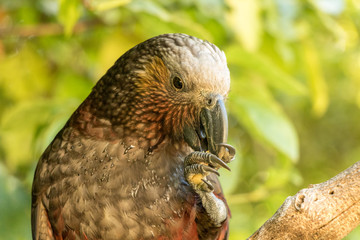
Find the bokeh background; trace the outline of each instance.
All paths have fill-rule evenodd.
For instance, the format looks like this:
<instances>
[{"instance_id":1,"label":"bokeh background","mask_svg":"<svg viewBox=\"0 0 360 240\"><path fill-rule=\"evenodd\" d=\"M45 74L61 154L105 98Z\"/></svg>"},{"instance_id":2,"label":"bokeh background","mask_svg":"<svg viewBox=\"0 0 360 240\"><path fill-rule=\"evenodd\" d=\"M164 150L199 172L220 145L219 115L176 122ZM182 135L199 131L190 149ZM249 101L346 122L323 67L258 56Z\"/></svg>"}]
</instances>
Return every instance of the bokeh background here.
<instances>
[{"instance_id":1,"label":"bokeh background","mask_svg":"<svg viewBox=\"0 0 360 240\"><path fill-rule=\"evenodd\" d=\"M183 32L213 42L226 52L231 73L232 88L228 101L230 143L238 149L236 160L231 163L232 173L223 172L221 178L232 213L230 239L246 239L271 216L286 198L312 183L319 183L335 175L360 159L360 0L153 0L1 0L0 9L0 239L31 239L30 222L30 196L33 173L40 155L71 114L89 93L91 88L120 55L137 43L159 34L171 32ZM346 239L360 239L360 230L354 230Z\"/></svg>"}]
</instances>

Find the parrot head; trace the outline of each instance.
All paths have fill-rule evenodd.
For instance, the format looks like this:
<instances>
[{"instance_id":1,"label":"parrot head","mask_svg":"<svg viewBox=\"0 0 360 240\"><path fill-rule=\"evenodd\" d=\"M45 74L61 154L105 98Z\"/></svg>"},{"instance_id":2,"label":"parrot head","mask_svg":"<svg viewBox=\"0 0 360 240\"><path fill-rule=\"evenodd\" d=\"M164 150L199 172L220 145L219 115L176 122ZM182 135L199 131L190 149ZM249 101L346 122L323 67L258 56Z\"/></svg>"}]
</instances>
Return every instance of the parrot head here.
<instances>
[{"instance_id":1,"label":"parrot head","mask_svg":"<svg viewBox=\"0 0 360 240\"><path fill-rule=\"evenodd\" d=\"M103 96L106 91L107 103L93 107L102 113L106 112L109 120L113 126L117 126L126 134L138 132L141 138L148 141L151 146L158 145L166 136L176 141L183 141L196 151L208 151L219 156L226 154L234 156L234 149L227 144L228 124L227 115L224 103L230 88L230 76L226 61L225 54L214 45L206 41L183 34L165 34L150 39L136 46L123 55L100 81L94 89L93 94L102 91L98 96Z\"/></svg>"}]
</instances>

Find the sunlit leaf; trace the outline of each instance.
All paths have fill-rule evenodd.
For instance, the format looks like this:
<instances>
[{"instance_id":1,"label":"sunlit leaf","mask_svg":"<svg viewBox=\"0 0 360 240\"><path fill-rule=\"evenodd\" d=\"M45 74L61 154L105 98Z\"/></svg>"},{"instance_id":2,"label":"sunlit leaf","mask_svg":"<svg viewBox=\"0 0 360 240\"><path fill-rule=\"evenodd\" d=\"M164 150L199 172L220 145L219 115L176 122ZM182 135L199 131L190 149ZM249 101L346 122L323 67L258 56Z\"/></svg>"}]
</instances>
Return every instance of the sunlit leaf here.
<instances>
[{"instance_id":1,"label":"sunlit leaf","mask_svg":"<svg viewBox=\"0 0 360 240\"><path fill-rule=\"evenodd\" d=\"M47 64L39 54L35 52L35 47L30 44L26 44L17 54L0 60L0 86L4 87L6 90L5 94L11 99L15 101L29 99L46 94L46 93L50 86L49 78L50 78Z\"/></svg>"},{"instance_id":2,"label":"sunlit leaf","mask_svg":"<svg viewBox=\"0 0 360 240\"><path fill-rule=\"evenodd\" d=\"M72 34L73 30L74 27L81 14L82 9L80 0L59 0L59 5L60 5L58 17L59 21L61 22L64 27L64 31L66 36L70 36Z\"/></svg>"},{"instance_id":3,"label":"sunlit leaf","mask_svg":"<svg viewBox=\"0 0 360 240\"><path fill-rule=\"evenodd\" d=\"M294 161L297 161L299 156L299 145L296 131L291 122L282 111L278 103L274 100L264 84L260 81L245 81L236 77L236 74L233 79L232 86L234 90L231 92L229 104L230 112L235 115L238 120L244 124L254 137L258 137L260 141L273 147Z\"/></svg>"},{"instance_id":4,"label":"sunlit leaf","mask_svg":"<svg viewBox=\"0 0 360 240\"><path fill-rule=\"evenodd\" d=\"M131 4L129 4L130 9L136 12L145 12L149 14L154 15L163 20L164 21L169 21L171 18L171 14L159 4L153 1L143 0L144 1L135 0L137 1L132 1Z\"/></svg>"},{"instance_id":5,"label":"sunlit leaf","mask_svg":"<svg viewBox=\"0 0 360 240\"><path fill-rule=\"evenodd\" d=\"M260 38L261 33L260 12L259 5L258 1L248 0L240 0L242 1L234 0L227 0L227 5L228 3L230 9L227 15L227 20L232 27L238 40L242 43L243 47L249 51L253 51L257 49L260 43L261 37Z\"/></svg>"},{"instance_id":6,"label":"sunlit leaf","mask_svg":"<svg viewBox=\"0 0 360 240\"><path fill-rule=\"evenodd\" d=\"M296 132L290 121L280 112L274 109L260 103L249 100L244 99L242 100L236 100L237 107L242 108L243 112L250 121L252 128L249 129L255 129L257 133L264 137L268 141L277 149L285 154L291 159L295 161L299 158L299 152L298 140ZM238 116L243 119L244 115L243 115Z\"/></svg>"},{"instance_id":7,"label":"sunlit leaf","mask_svg":"<svg viewBox=\"0 0 360 240\"><path fill-rule=\"evenodd\" d=\"M312 40L304 38L302 42L303 50L302 52L304 60L304 66L305 66L308 79L308 83L311 91L311 95L313 104L313 111L315 115L320 116L324 114L327 109L328 105L328 94L327 85L321 68L321 64L319 58L317 50L313 44Z\"/></svg>"},{"instance_id":8,"label":"sunlit leaf","mask_svg":"<svg viewBox=\"0 0 360 240\"><path fill-rule=\"evenodd\" d=\"M90 0L92 1L88 1L88 3L90 7L90 9L101 12L102 11L104 11L122 6L127 4L131 2L131 0Z\"/></svg>"},{"instance_id":9,"label":"sunlit leaf","mask_svg":"<svg viewBox=\"0 0 360 240\"><path fill-rule=\"evenodd\" d=\"M161 25L159 26L155 23L150 24L149 26L147 22L143 24L151 28L154 26L161 27L162 24L164 29L166 29L166 27L169 23L174 24L183 28L188 34L193 33L193 35L212 41L213 37L205 27L201 24L199 24L196 20L192 20L190 16L183 12L178 13L178 12L167 11L162 5L154 1L144 0L133 0L128 6L134 13L139 14L148 14L154 16L164 22L160 23ZM145 29L146 34L149 31L154 31L151 29ZM174 31L159 31L162 33L172 32Z\"/></svg>"},{"instance_id":10,"label":"sunlit leaf","mask_svg":"<svg viewBox=\"0 0 360 240\"><path fill-rule=\"evenodd\" d=\"M244 68L248 71L252 72L259 75L271 86L281 89L284 93L289 94L303 95L307 93L306 88L298 81L293 77L286 72L281 69L268 58L260 53L251 53L234 44L230 46L225 50L229 64L240 66Z\"/></svg>"}]
</instances>

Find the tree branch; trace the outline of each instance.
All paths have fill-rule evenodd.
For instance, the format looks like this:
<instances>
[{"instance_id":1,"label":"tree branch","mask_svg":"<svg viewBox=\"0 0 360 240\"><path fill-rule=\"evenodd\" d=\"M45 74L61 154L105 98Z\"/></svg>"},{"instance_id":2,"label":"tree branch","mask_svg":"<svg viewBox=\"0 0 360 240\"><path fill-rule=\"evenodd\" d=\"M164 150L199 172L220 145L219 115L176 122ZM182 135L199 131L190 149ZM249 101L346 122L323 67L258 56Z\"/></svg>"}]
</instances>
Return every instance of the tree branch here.
<instances>
[{"instance_id":1,"label":"tree branch","mask_svg":"<svg viewBox=\"0 0 360 240\"><path fill-rule=\"evenodd\" d=\"M319 184L311 185L307 188L301 190L295 195L287 198L282 205L271 218L264 223L253 235L248 238L249 240L286 239L341 239L351 232L354 228L360 224L360 162L354 163L354 165L327 181Z\"/></svg>"}]
</instances>

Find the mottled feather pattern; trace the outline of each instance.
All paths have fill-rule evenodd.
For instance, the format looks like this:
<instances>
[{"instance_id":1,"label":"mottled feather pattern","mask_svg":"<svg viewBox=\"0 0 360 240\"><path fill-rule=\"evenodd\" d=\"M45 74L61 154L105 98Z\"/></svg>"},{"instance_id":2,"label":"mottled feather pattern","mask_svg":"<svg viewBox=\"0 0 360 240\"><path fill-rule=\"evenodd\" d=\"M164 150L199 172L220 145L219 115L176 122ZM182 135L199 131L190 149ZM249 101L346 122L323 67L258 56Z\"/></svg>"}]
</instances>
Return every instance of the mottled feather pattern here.
<instances>
[{"instance_id":1,"label":"mottled feather pattern","mask_svg":"<svg viewBox=\"0 0 360 240\"><path fill-rule=\"evenodd\" d=\"M192 226L182 226L191 224L194 220L188 219L184 222L183 216L195 218L194 214L188 213L185 209L193 209L194 199L192 195L184 196L191 191L183 179L181 165L170 162L157 162L155 160L163 157L140 148L137 140L127 139L126 143L122 142L110 143L106 141L101 142L82 138L69 141L62 139L61 133L44 154L42 161L50 159L57 161L56 167L50 172L40 172L39 176L44 184L40 189L48 188L46 193L41 200L48 205L50 222L52 219L54 231L61 235L74 229L80 229L78 234L85 233L89 240L107 236L103 239L118 239L122 237L128 239L150 239L157 234L169 238L176 233ZM181 226L178 231L168 231L173 227L166 227L166 225ZM107 203L102 204L96 200L100 197L108 199ZM178 197L182 202L171 201L173 196ZM165 158L174 159L170 152L167 152ZM94 232L94 229L99 229L105 232ZM157 218L153 218L154 212L158 214ZM68 191L61 191L64 187ZM174 174L169 176L169 171ZM87 185L94 182L97 184ZM56 208L62 206L61 210ZM133 174L137 172L142 174Z\"/></svg>"}]
</instances>

